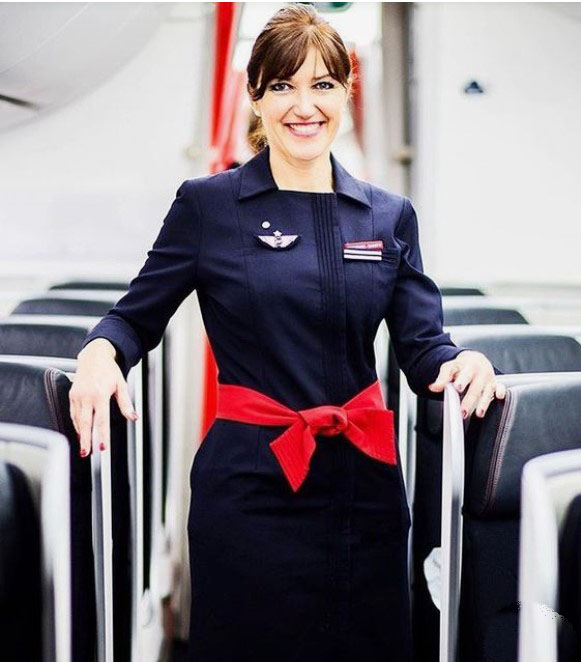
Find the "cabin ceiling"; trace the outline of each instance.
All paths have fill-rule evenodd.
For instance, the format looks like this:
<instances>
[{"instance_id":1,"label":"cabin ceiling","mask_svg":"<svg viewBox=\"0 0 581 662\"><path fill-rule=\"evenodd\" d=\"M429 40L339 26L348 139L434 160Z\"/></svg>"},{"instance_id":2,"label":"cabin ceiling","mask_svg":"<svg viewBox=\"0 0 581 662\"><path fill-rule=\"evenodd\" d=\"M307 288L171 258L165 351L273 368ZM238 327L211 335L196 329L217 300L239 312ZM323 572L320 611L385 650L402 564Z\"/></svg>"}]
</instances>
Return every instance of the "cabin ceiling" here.
<instances>
[{"instance_id":1,"label":"cabin ceiling","mask_svg":"<svg viewBox=\"0 0 581 662\"><path fill-rule=\"evenodd\" d=\"M112 76L142 49L160 26L175 3L23 3L0 3L0 127L0 131L31 120L88 92Z\"/></svg>"}]
</instances>

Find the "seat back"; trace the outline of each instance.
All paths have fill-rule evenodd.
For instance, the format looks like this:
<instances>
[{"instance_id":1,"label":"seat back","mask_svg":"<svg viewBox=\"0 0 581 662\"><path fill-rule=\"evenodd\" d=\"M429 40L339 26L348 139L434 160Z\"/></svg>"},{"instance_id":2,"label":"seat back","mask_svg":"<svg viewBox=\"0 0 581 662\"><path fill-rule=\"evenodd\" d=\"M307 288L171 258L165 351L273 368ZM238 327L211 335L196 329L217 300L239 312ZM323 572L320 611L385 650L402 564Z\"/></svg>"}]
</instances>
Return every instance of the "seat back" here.
<instances>
[{"instance_id":1,"label":"seat back","mask_svg":"<svg viewBox=\"0 0 581 662\"><path fill-rule=\"evenodd\" d=\"M60 434L40 428L0 423L0 538L2 542L0 554L0 604L3 659L43 660L47 662L71 662L71 606L69 462L67 440Z\"/></svg>"},{"instance_id":2,"label":"seat back","mask_svg":"<svg viewBox=\"0 0 581 662\"><path fill-rule=\"evenodd\" d=\"M548 662L557 659L561 662L572 662L580 657L579 620L581 527L581 449L544 454L527 462L523 468L521 486L521 514L519 560L519 661Z\"/></svg>"},{"instance_id":3,"label":"seat back","mask_svg":"<svg viewBox=\"0 0 581 662\"><path fill-rule=\"evenodd\" d=\"M0 623L3 657L10 660L22 659L37 660L42 659L43 642L42 637L42 597L39 519L25 474L17 466L0 462L0 567Z\"/></svg>"},{"instance_id":4,"label":"seat back","mask_svg":"<svg viewBox=\"0 0 581 662\"><path fill-rule=\"evenodd\" d=\"M534 458L558 451L581 449L581 419L579 405L581 394L581 374L571 374L570 378L551 379L551 375L541 375L532 382L509 385L505 400L491 403L489 414L483 419L472 419L468 426L465 443L467 451L463 516L464 522L462 580L460 603L460 659L481 662L492 659L499 662L513 662L517 657L519 603L518 588L521 499L521 478L525 464Z\"/></svg>"}]
</instances>

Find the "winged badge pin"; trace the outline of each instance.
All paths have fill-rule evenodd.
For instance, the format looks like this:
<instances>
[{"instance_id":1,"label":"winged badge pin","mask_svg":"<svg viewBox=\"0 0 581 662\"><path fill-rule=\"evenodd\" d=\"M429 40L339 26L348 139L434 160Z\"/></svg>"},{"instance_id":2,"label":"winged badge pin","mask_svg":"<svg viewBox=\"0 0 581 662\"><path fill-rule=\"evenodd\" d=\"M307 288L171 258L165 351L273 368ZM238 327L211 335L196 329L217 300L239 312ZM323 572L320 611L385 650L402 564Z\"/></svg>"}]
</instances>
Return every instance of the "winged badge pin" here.
<instances>
[{"instance_id":1,"label":"winged badge pin","mask_svg":"<svg viewBox=\"0 0 581 662\"><path fill-rule=\"evenodd\" d=\"M298 242L300 235L297 234L293 235L284 235L281 231L277 230L271 235L254 235L260 243L272 249L287 249L293 246Z\"/></svg>"}]
</instances>

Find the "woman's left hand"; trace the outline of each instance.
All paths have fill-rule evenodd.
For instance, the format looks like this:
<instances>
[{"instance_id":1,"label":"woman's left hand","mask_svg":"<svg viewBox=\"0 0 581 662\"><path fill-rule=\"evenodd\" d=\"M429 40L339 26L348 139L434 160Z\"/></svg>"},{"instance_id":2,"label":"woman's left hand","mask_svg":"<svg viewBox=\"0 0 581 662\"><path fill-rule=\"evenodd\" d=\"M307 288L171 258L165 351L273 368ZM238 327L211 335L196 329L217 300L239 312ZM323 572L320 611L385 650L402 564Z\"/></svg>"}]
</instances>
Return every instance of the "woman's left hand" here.
<instances>
[{"instance_id":1,"label":"woman's left hand","mask_svg":"<svg viewBox=\"0 0 581 662\"><path fill-rule=\"evenodd\" d=\"M476 415L480 417L484 416L491 401L495 398L504 399L506 392L505 386L497 381L493 366L486 356L480 352L472 350L463 350L453 360L442 363L437 380L428 386L433 393L443 391L446 384L451 382L460 394L469 383L469 388L461 403L464 420L476 410Z\"/></svg>"}]
</instances>

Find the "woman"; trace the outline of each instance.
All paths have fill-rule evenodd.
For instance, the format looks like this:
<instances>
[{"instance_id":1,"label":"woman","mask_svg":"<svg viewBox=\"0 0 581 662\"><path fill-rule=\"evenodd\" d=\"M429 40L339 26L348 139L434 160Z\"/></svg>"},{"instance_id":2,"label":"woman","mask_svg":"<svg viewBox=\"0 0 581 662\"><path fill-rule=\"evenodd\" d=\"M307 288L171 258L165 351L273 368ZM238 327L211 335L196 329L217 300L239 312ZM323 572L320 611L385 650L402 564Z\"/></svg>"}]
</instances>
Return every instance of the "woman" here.
<instances>
[{"instance_id":1,"label":"woman","mask_svg":"<svg viewBox=\"0 0 581 662\"><path fill-rule=\"evenodd\" d=\"M441 400L444 385L452 380L460 392L470 385L461 403L465 412L483 415L494 396L505 397L490 361L479 352L456 347L442 328L441 296L435 283L423 273L416 216L409 200L350 176L330 151L350 95L353 78L349 56L339 35L308 5L289 5L276 13L256 40L248 66L248 89L253 109L261 120L263 147L247 164L221 173L184 181L146 262L127 293L86 338L71 395L71 409L84 455L90 453L93 416L103 445L108 446L108 402L114 394L128 419L133 415L124 376L159 340L180 302L196 287L205 326L219 369L219 412L194 459L191 475L192 498L188 523L192 589L190 652L191 662L348 660L356 654L365 661L409 661L411 645L407 585L407 541L410 522L390 412L384 408L377 379L373 343L379 325L385 317L398 360L416 394Z\"/></svg>"}]
</instances>

